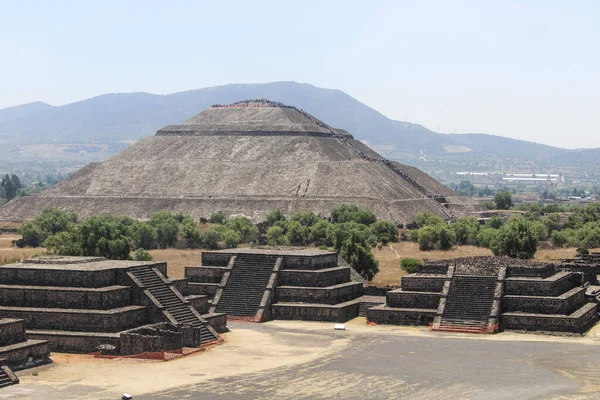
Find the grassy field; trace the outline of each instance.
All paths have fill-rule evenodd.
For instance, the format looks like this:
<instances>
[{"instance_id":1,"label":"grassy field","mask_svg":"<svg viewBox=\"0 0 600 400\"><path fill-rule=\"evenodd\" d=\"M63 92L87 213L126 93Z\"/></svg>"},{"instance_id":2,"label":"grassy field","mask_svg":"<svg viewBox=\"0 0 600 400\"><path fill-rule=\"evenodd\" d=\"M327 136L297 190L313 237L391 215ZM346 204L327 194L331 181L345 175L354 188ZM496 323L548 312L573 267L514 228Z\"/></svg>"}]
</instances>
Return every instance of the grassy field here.
<instances>
[{"instance_id":1,"label":"grassy field","mask_svg":"<svg viewBox=\"0 0 600 400\"><path fill-rule=\"evenodd\" d=\"M399 242L390 244L379 249L375 248L373 252L380 265L380 271L373 280L374 285L398 286L400 277L405 274L399 267L399 260L406 257L415 258L425 261L434 261L438 260L471 256L491 256L492 254L489 249L472 246L466 246L456 247L448 251L431 251L423 252L418 249L418 244L411 242ZM201 250L188 249L182 250L176 249L151 250L150 252L154 260L168 262L168 275L172 277L184 277L184 268L188 266L201 265ZM28 248L20 249L12 246L11 242L21 236L12 234L2 234L0 238L0 264L15 260L20 260L42 252L43 248ZM576 254L576 248L562 248L560 249L539 249L536 255L536 260L543 261L549 261L573 258Z\"/></svg>"}]
</instances>

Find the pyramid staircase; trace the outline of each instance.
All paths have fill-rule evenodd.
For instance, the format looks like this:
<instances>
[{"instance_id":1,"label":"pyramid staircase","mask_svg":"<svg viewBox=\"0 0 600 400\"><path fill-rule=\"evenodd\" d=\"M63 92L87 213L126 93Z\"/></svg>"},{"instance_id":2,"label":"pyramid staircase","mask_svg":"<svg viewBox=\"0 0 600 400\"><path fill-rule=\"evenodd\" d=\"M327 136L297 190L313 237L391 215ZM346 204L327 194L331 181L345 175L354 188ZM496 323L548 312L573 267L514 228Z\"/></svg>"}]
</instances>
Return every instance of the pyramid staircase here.
<instances>
[{"instance_id":1,"label":"pyramid staircase","mask_svg":"<svg viewBox=\"0 0 600 400\"><path fill-rule=\"evenodd\" d=\"M272 274L278 260L278 256L263 254L238 254L229 273L226 273L221 284L223 287L219 289L216 295L211 308L211 312L225 313L229 316L238 317L256 317L260 309L262 300L265 295Z\"/></svg>"},{"instance_id":2,"label":"pyramid staircase","mask_svg":"<svg viewBox=\"0 0 600 400\"><path fill-rule=\"evenodd\" d=\"M497 276L467 276L455 275L452 279L449 289L441 320L438 327L434 325L434 330L484 333L488 332L488 326L496 291L497 281Z\"/></svg>"},{"instance_id":3,"label":"pyramid staircase","mask_svg":"<svg viewBox=\"0 0 600 400\"><path fill-rule=\"evenodd\" d=\"M219 339L217 335L206 323L198 313L180 296L173 290L159 273L155 269L150 266L140 266L129 269L129 271L144 287L150 294L179 325L189 325L200 329L200 344Z\"/></svg>"},{"instance_id":4,"label":"pyramid staircase","mask_svg":"<svg viewBox=\"0 0 600 400\"><path fill-rule=\"evenodd\" d=\"M18 384L19 380L9 367L3 364L0 368L0 388L3 388L14 384Z\"/></svg>"}]
</instances>

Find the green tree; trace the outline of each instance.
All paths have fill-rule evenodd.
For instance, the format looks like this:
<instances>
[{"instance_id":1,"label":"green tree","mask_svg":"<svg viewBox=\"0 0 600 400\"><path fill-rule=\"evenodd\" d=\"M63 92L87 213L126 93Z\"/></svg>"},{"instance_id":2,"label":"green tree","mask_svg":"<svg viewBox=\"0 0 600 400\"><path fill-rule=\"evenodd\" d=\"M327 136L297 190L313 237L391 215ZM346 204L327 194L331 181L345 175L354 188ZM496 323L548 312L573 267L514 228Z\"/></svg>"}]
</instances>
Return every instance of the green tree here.
<instances>
[{"instance_id":1,"label":"green tree","mask_svg":"<svg viewBox=\"0 0 600 400\"><path fill-rule=\"evenodd\" d=\"M286 238L284 234L283 229L279 226L272 226L267 230L267 234L266 235L268 244L273 246L278 245L282 245L286 243Z\"/></svg>"},{"instance_id":2,"label":"green tree","mask_svg":"<svg viewBox=\"0 0 600 400\"><path fill-rule=\"evenodd\" d=\"M144 222L139 222L129 227L129 235L132 241L133 248L140 248L148 250L153 249L157 247L158 234L157 229L148 223Z\"/></svg>"},{"instance_id":3,"label":"green tree","mask_svg":"<svg viewBox=\"0 0 600 400\"><path fill-rule=\"evenodd\" d=\"M292 215L291 220L299 222L302 226L309 227L311 227L321 220L321 218L314 213L312 212L299 212Z\"/></svg>"},{"instance_id":4,"label":"green tree","mask_svg":"<svg viewBox=\"0 0 600 400\"><path fill-rule=\"evenodd\" d=\"M418 259L412 258L404 258L400 260L400 265L403 270L410 274L418 272L420 267L422 266L422 261Z\"/></svg>"},{"instance_id":5,"label":"green tree","mask_svg":"<svg viewBox=\"0 0 600 400\"><path fill-rule=\"evenodd\" d=\"M17 196L18 192L22 187L21 181L17 175L13 174L12 175L6 174L3 178L1 184L5 192L7 200L11 200Z\"/></svg>"},{"instance_id":6,"label":"green tree","mask_svg":"<svg viewBox=\"0 0 600 400\"><path fill-rule=\"evenodd\" d=\"M181 237L188 242L188 247L195 248L199 246L202 241L201 234L199 229L194 221L190 221L184 220L181 227Z\"/></svg>"},{"instance_id":7,"label":"green tree","mask_svg":"<svg viewBox=\"0 0 600 400\"><path fill-rule=\"evenodd\" d=\"M392 222L385 220L379 220L370 225L370 227L379 242L386 244L390 241L395 242L398 240L398 229Z\"/></svg>"},{"instance_id":8,"label":"green tree","mask_svg":"<svg viewBox=\"0 0 600 400\"><path fill-rule=\"evenodd\" d=\"M302 225L299 221L293 220L288 224L288 228L286 236L289 243L293 245L304 245L308 242L309 230L306 226Z\"/></svg>"},{"instance_id":9,"label":"green tree","mask_svg":"<svg viewBox=\"0 0 600 400\"><path fill-rule=\"evenodd\" d=\"M442 218L430 212L423 212L416 215L415 220L415 225L419 228L426 226L430 226L442 224L446 224L446 221Z\"/></svg>"},{"instance_id":10,"label":"green tree","mask_svg":"<svg viewBox=\"0 0 600 400\"><path fill-rule=\"evenodd\" d=\"M499 229L498 234L491 244L490 248L496 256L501 256L506 255L513 258L529 259L534 257L537 250L538 240L538 233L532 225L532 222L522 217L517 217L512 219L501 228Z\"/></svg>"},{"instance_id":11,"label":"green tree","mask_svg":"<svg viewBox=\"0 0 600 400\"><path fill-rule=\"evenodd\" d=\"M180 223L176 215L171 212L165 211L161 211L151 215L149 223L157 231L157 243L160 248L168 248L173 246L178 239L179 235L179 227Z\"/></svg>"},{"instance_id":12,"label":"green tree","mask_svg":"<svg viewBox=\"0 0 600 400\"><path fill-rule=\"evenodd\" d=\"M492 228L487 227L480 229L480 230L477 236L477 246L486 248L490 248L491 244L496 238L498 234L499 230Z\"/></svg>"},{"instance_id":13,"label":"green tree","mask_svg":"<svg viewBox=\"0 0 600 400\"><path fill-rule=\"evenodd\" d=\"M309 241L314 242L319 245L325 244L329 245L333 245L332 241L327 240L327 230L331 223L325 220L319 220L318 222L309 228Z\"/></svg>"},{"instance_id":14,"label":"green tree","mask_svg":"<svg viewBox=\"0 0 600 400\"><path fill-rule=\"evenodd\" d=\"M486 223L486 227L490 228L497 229L501 228L504 223L503 219L499 216L492 216Z\"/></svg>"},{"instance_id":15,"label":"green tree","mask_svg":"<svg viewBox=\"0 0 600 400\"><path fill-rule=\"evenodd\" d=\"M218 249L219 245L219 243L221 240L221 233L218 229L214 228L211 228L207 230L203 233L202 240L203 246L209 249Z\"/></svg>"},{"instance_id":16,"label":"green tree","mask_svg":"<svg viewBox=\"0 0 600 400\"><path fill-rule=\"evenodd\" d=\"M39 247L50 236L57 233L71 231L77 220L77 216L73 213L66 213L60 210L53 208L48 208L43 210L41 214L32 221L25 222L18 231L23 236L17 244L22 247L25 246Z\"/></svg>"},{"instance_id":17,"label":"green tree","mask_svg":"<svg viewBox=\"0 0 600 400\"><path fill-rule=\"evenodd\" d=\"M546 226L547 231L547 235L551 235L554 231L558 231L561 227L561 218L559 213L555 212L556 213L551 213L546 216L542 221Z\"/></svg>"},{"instance_id":18,"label":"green tree","mask_svg":"<svg viewBox=\"0 0 600 400\"><path fill-rule=\"evenodd\" d=\"M437 245L440 250L447 250L451 249L454 245L456 239L454 233L454 231L450 228L444 227L440 225L439 234L439 241Z\"/></svg>"},{"instance_id":19,"label":"green tree","mask_svg":"<svg viewBox=\"0 0 600 400\"><path fill-rule=\"evenodd\" d=\"M230 218L226 223L226 227L236 232L240 235L242 241L249 241L253 239L258 233L258 227L254 226L251 220L247 217L239 216L241 217Z\"/></svg>"},{"instance_id":20,"label":"green tree","mask_svg":"<svg viewBox=\"0 0 600 400\"><path fill-rule=\"evenodd\" d=\"M554 247L560 248L565 246L569 241L569 239L567 235L564 231L558 231L556 230L551 233L550 239Z\"/></svg>"},{"instance_id":21,"label":"green tree","mask_svg":"<svg viewBox=\"0 0 600 400\"><path fill-rule=\"evenodd\" d=\"M375 215L371 211L364 209L360 208L354 204L343 204L331 211L331 219L333 223L339 223L354 222L365 225L369 225L373 223L377 220Z\"/></svg>"},{"instance_id":22,"label":"green tree","mask_svg":"<svg viewBox=\"0 0 600 400\"><path fill-rule=\"evenodd\" d=\"M350 231L349 235L345 239L340 251L340 255L364 278L370 281L379 271L379 264L373 255L370 250L372 247L367 238L364 232L356 229Z\"/></svg>"},{"instance_id":23,"label":"green tree","mask_svg":"<svg viewBox=\"0 0 600 400\"><path fill-rule=\"evenodd\" d=\"M429 226L424 226L418 230L418 239L419 249L422 251L434 250L436 246L440 239L439 235L439 231L435 226L431 226L427 225Z\"/></svg>"},{"instance_id":24,"label":"green tree","mask_svg":"<svg viewBox=\"0 0 600 400\"><path fill-rule=\"evenodd\" d=\"M146 250L142 248L138 248L135 253L134 260L139 261L152 261L153 259L149 252Z\"/></svg>"},{"instance_id":25,"label":"green tree","mask_svg":"<svg viewBox=\"0 0 600 400\"><path fill-rule=\"evenodd\" d=\"M477 219L473 217L464 217L459 219L451 225L456 235L456 243L460 245L473 245L477 244L477 236L480 229L480 225Z\"/></svg>"},{"instance_id":26,"label":"green tree","mask_svg":"<svg viewBox=\"0 0 600 400\"><path fill-rule=\"evenodd\" d=\"M509 191L505 191L503 192L497 193L494 198L494 201L496 209L503 210L507 210L511 208L513 204L512 201L512 196L510 192Z\"/></svg>"},{"instance_id":27,"label":"green tree","mask_svg":"<svg viewBox=\"0 0 600 400\"><path fill-rule=\"evenodd\" d=\"M224 243L225 248L235 248L242 241L242 237L240 233L232 229L227 229L223 230L222 234L221 232L221 237Z\"/></svg>"},{"instance_id":28,"label":"green tree","mask_svg":"<svg viewBox=\"0 0 600 400\"><path fill-rule=\"evenodd\" d=\"M287 217L285 215L282 210L278 209L267 214L267 221L269 226L274 226L276 222L281 221L287 221Z\"/></svg>"},{"instance_id":29,"label":"green tree","mask_svg":"<svg viewBox=\"0 0 600 400\"><path fill-rule=\"evenodd\" d=\"M214 224L225 224L225 223L227 220L227 216L224 212L220 211L217 212L213 213L212 213L210 218L210 222Z\"/></svg>"}]
</instances>

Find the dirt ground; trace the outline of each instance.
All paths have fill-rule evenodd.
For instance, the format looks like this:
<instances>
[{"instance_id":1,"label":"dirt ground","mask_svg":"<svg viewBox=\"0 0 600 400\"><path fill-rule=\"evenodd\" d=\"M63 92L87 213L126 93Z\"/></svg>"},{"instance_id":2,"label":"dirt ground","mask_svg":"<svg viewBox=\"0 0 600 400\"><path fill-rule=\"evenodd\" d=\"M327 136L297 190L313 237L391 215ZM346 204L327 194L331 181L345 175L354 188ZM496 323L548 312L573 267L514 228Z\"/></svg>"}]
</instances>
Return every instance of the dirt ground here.
<instances>
[{"instance_id":1,"label":"dirt ground","mask_svg":"<svg viewBox=\"0 0 600 400\"><path fill-rule=\"evenodd\" d=\"M346 331L334 331L332 323L292 321L272 321L264 324L230 323L232 331L225 335L226 342L201 353L167 362L95 359L90 356L53 353L54 364L18 372L21 384L2 389L0 399L115 399L125 392L137 399L286 399L340 398L355 399L405 398L418 399L515 399L566 398L595 399L600 390L599 372L595 356L600 345L600 336L593 330L585 337L555 337L507 332L495 335L454 334L429 331L426 327L368 326L362 317L346 323Z\"/></svg>"},{"instance_id":2,"label":"dirt ground","mask_svg":"<svg viewBox=\"0 0 600 400\"><path fill-rule=\"evenodd\" d=\"M17 261L30 257L35 254L43 252L43 248L24 248L22 249L12 246L12 241L16 240L21 238L21 236L16 234L0 234L0 265L8 262L12 262Z\"/></svg>"}]
</instances>

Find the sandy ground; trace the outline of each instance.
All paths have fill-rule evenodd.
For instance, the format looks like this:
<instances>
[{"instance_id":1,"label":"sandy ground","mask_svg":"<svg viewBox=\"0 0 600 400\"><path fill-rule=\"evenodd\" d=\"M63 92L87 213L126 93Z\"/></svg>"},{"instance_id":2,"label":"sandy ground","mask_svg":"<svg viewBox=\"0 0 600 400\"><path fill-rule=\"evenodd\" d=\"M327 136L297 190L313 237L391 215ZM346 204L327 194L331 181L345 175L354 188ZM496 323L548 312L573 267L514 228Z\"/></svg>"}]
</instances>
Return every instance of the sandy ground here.
<instances>
[{"instance_id":1,"label":"sandy ground","mask_svg":"<svg viewBox=\"0 0 600 400\"><path fill-rule=\"evenodd\" d=\"M138 399L253 399L257 398L282 399L342 398L349 399L412 398L417 399L543 399L547 398L590 399L600 397L600 368L596 361L600 345L600 331L593 330L585 337L558 337L504 332L496 335L477 335L431 332L422 327L367 326L363 317L346 323L347 331L334 331L332 323L273 321L265 324L231 323L232 332L226 334L226 343L192 356L167 362L119 360L98 360L85 355L52 354L55 364L20 372L21 384L0 390L0 399L118 399L123 392L131 393Z\"/></svg>"}]
</instances>

